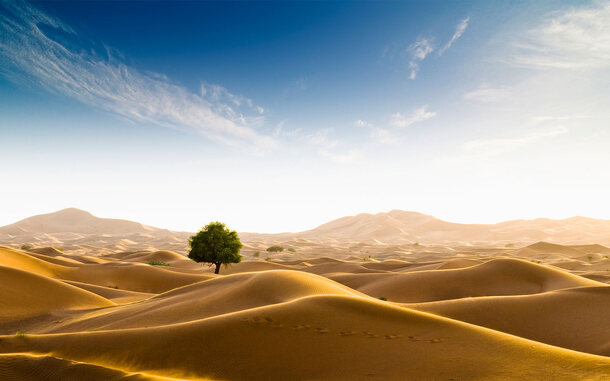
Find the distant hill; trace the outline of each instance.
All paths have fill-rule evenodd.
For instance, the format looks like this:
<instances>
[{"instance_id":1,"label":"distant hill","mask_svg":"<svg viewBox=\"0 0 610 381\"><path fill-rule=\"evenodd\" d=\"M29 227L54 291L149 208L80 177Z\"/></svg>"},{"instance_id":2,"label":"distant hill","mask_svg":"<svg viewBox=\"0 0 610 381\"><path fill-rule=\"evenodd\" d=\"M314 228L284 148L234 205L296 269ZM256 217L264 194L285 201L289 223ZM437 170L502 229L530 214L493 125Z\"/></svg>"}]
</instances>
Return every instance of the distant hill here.
<instances>
[{"instance_id":1,"label":"distant hill","mask_svg":"<svg viewBox=\"0 0 610 381\"><path fill-rule=\"evenodd\" d=\"M88 212L74 208L68 208L56 212L38 215L27 218L10 225L0 227L0 233L11 234L36 233L47 233L47 234L68 232L72 233L91 234L119 234L146 233L163 230L127 220L103 218L97 217Z\"/></svg>"},{"instance_id":2,"label":"distant hill","mask_svg":"<svg viewBox=\"0 0 610 381\"><path fill-rule=\"evenodd\" d=\"M267 234L245 233L240 234L247 240L284 240L288 238L318 241L384 243L388 244L421 243L432 244L455 243L474 244L519 242L528 243L543 241L565 244L584 244L593 243L610 244L610 220L603 220L581 217L576 217L560 220L555 220L543 218L530 220L517 220L491 224L463 224L444 221L431 216L415 212L396 210L388 212L373 214L366 213L340 218L307 231L296 233Z\"/></svg>"},{"instance_id":3,"label":"distant hill","mask_svg":"<svg viewBox=\"0 0 610 381\"><path fill-rule=\"evenodd\" d=\"M49 246L61 247L75 253L101 254L119 251L146 250L154 250L159 249L185 252L189 233L172 231L145 225L132 221L97 217L88 212L73 207L55 212L33 216L0 228L0 245L20 246L25 243L36 247Z\"/></svg>"},{"instance_id":4,"label":"distant hill","mask_svg":"<svg viewBox=\"0 0 610 381\"><path fill-rule=\"evenodd\" d=\"M370 214L366 213L340 218L321 225L311 230L295 233L262 234L256 233L239 233L245 245L256 243L252 247L265 247L262 243L299 241L326 244L345 244L358 243L396 245L419 243L425 244L492 245L503 245L516 242L521 246L541 241L555 244L584 245L595 243L610 245L610 221L579 217L560 220L542 219L509 221L496 224L463 224L444 221L428 215L408 211L394 210L386 213ZM125 220L96 217L88 212L73 208L51 213L34 216L0 228L0 245L20 246L25 243L37 246L57 246L76 252L103 253L151 249L172 250L183 254L188 250L187 241L192 233L171 231ZM528 249L535 251L541 249L535 246Z\"/></svg>"}]
</instances>

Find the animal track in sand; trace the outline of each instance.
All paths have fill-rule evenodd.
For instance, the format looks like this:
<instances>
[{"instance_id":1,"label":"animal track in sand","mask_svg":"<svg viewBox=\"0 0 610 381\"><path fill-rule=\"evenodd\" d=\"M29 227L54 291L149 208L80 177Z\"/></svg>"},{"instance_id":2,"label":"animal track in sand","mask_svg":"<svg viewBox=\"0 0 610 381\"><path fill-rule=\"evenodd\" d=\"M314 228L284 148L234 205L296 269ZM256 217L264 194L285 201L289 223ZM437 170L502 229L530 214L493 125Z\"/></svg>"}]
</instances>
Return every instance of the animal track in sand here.
<instances>
[{"instance_id":1,"label":"animal track in sand","mask_svg":"<svg viewBox=\"0 0 610 381\"><path fill-rule=\"evenodd\" d=\"M261 325L265 325L275 329L288 328L295 331L306 330L312 329L310 324L292 324L286 325L278 321L267 315L264 316L258 316L246 317L239 319L243 322L256 326ZM359 332L347 329L339 331L337 335L344 337L358 335L363 335L373 339L378 338L382 338L386 340L404 339L404 335L387 333L376 333L369 331L365 331ZM316 327L313 331L319 334L326 334L331 332L330 329L323 327ZM406 337L409 341L417 342L422 340L421 339L411 335L410 335ZM442 343L444 339L438 338L426 340L430 343Z\"/></svg>"}]
</instances>

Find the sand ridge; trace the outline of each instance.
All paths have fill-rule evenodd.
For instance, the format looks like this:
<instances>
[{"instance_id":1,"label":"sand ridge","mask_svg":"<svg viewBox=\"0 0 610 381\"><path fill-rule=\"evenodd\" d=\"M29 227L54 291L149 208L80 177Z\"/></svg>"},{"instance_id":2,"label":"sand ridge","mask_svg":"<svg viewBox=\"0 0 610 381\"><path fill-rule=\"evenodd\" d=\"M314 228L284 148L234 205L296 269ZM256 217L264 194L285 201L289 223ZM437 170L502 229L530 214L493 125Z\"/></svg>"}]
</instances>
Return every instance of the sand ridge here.
<instances>
[{"instance_id":1,"label":"sand ridge","mask_svg":"<svg viewBox=\"0 0 610 381\"><path fill-rule=\"evenodd\" d=\"M407 243L317 241L313 238L288 237L278 243L287 249L276 254L264 251L269 242L245 242L243 262L221 269L221 275L212 274L209 267L192 262L182 253L155 249L154 229L127 240L98 231L97 240L113 243L100 252L95 246L87 250L85 233L53 233L54 248L37 247L26 250L0 246L0 285L7 292L0 294L0 379L39 380L72 379L103 380L202 380L206 379L239 380L296 379L401 380L405 379L504 380L541 379L565 380L604 380L610 372L610 346L608 320L610 301L608 248L599 244L559 245L545 242L491 246ZM394 213L377 219L386 224L404 218L427 229L440 225L431 218ZM359 234L381 234L372 227L362 228L345 221L332 228L348 228ZM71 250L61 237L83 244ZM143 247L128 251L140 242L147 242Z\"/></svg>"}]
</instances>

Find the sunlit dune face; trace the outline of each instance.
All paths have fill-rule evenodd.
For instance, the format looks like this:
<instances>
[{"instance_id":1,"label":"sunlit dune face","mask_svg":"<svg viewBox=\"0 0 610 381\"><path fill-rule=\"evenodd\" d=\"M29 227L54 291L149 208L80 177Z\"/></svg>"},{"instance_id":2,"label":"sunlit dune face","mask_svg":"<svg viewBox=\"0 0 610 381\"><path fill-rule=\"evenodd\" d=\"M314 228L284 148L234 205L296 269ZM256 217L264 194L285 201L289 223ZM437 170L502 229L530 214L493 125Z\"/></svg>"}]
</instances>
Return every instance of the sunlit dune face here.
<instances>
[{"instance_id":1,"label":"sunlit dune face","mask_svg":"<svg viewBox=\"0 0 610 381\"><path fill-rule=\"evenodd\" d=\"M33 2L0 1L0 381L83 380L91 381L312 380L608 380L610 373L610 205L610 149L610 2L445 2L291 2Z\"/></svg>"},{"instance_id":2,"label":"sunlit dune face","mask_svg":"<svg viewBox=\"0 0 610 381\"><path fill-rule=\"evenodd\" d=\"M0 299L4 314L0 320L0 360L2 377L11 377L43 367L52 374L61 375L76 371L70 361L79 361L78 374L89 379L138 371L143 379L224 379L273 377L331 379L344 375L358 379L362 373L387 378L407 376L417 378L431 375L486 378L502 369L508 379L545 376L551 372L559 379L602 377L610 368L606 343L608 284L594 280L610 263L605 255L610 249L600 245L565 246L543 243L524 246L516 242L516 247L464 247L412 245L410 252L372 250L374 246L362 245L348 249L334 249L333 257L311 256L300 249L270 252L268 259L251 256L216 275L181 255L168 251L145 251L107 254L92 262L89 257L49 248L22 250L0 248L0 266L7 291ZM228 346L243 359L237 368L219 353ZM446 359L466 354L479 359L475 365ZM201 352L214 360L214 367L200 361ZM392 359L391 365L379 368L377 361ZM417 362L419 367L405 365L404 357ZM43 298L35 290L42 287L50 292ZM307 356L308 362L294 356L295 351ZM328 357L333 350L344 354Z\"/></svg>"}]
</instances>

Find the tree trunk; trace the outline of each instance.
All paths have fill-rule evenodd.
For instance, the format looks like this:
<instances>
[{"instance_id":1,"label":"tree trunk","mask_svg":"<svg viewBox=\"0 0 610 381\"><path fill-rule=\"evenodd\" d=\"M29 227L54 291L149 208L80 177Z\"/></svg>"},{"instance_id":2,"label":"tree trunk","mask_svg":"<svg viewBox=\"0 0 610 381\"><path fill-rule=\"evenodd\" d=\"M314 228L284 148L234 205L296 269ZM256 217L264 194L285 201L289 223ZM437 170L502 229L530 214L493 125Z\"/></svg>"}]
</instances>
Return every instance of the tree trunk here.
<instances>
[{"instance_id":1,"label":"tree trunk","mask_svg":"<svg viewBox=\"0 0 610 381\"><path fill-rule=\"evenodd\" d=\"M215 264L216 266L215 270L215 274L219 274L219 272L221 264L220 262L216 262Z\"/></svg>"}]
</instances>

